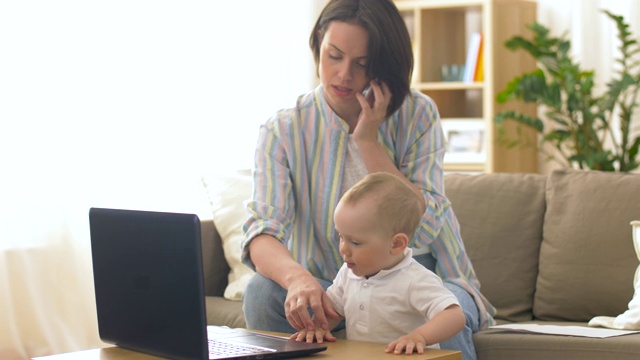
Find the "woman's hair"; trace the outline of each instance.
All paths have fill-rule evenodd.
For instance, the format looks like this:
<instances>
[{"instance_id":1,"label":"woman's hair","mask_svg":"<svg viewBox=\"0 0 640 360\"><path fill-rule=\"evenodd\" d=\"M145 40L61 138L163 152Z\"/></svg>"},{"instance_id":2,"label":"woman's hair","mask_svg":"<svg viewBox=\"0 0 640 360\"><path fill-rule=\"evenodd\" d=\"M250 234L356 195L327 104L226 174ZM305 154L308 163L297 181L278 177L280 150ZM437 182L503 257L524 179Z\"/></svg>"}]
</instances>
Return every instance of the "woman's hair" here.
<instances>
[{"instance_id":1,"label":"woman's hair","mask_svg":"<svg viewBox=\"0 0 640 360\"><path fill-rule=\"evenodd\" d=\"M343 196L340 201L343 205L354 205L359 201L365 198L375 196L375 207L371 209L377 227L382 231L391 235L398 233L405 233L411 240L417 228L423 214L423 207L415 192L400 178L392 174L384 172L380 172L370 174L366 176L347 191Z\"/></svg>"},{"instance_id":2,"label":"woman's hair","mask_svg":"<svg viewBox=\"0 0 640 360\"><path fill-rule=\"evenodd\" d=\"M330 23L336 21L360 24L367 31L369 38L366 73L369 78L382 80L390 87L392 98L387 111L387 116L395 112L401 105L410 91L410 81L413 68L413 55L410 37L406 25L395 4L390 0L331 0L324 8L311 32L310 39L310 45L317 67L319 63L320 51L320 45Z\"/></svg>"}]
</instances>

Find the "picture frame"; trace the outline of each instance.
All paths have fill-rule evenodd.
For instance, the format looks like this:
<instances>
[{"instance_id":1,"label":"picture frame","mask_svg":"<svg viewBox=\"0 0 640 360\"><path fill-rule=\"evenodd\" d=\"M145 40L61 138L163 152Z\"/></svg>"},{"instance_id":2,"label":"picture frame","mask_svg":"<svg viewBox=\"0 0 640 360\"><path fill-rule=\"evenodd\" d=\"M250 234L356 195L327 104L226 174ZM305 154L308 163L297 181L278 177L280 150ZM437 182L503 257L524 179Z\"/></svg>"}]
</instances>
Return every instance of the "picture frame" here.
<instances>
[{"instance_id":1,"label":"picture frame","mask_svg":"<svg viewBox=\"0 0 640 360\"><path fill-rule=\"evenodd\" d=\"M444 134L446 142L446 152L444 158L444 163L467 164L477 164L486 162L485 129L484 120L473 118L471 119L441 119L441 124Z\"/></svg>"}]
</instances>

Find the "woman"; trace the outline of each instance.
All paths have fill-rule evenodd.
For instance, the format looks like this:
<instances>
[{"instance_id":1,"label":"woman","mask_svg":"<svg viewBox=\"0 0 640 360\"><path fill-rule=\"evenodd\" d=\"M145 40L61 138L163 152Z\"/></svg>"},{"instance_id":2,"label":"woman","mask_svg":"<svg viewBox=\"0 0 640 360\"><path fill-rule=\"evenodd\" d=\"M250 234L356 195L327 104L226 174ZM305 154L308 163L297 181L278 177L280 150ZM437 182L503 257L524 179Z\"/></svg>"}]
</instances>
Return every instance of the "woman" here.
<instances>
[{"instance_id":1,"label":"woman","mask_svg":"<svg viewBox=\"0 0 640 360\"><path fill-rule=\"evenodd\" d=\"M325 292L343 262L339 253L339 238L333 222L333 211L342 194L368 173L387 172L397 175L410 185L425 208L419 228L411 242L415 259L439 275L459 300L466 317L465 328L457 336L440 344L442 348L462 350L464 359L476 358L471 334L493 323L494 309L480 293L479 284L461 241L458 223L444 192L442 162L444 154L444 140L436 107L430 98L409 88L413 62L412 47L406 26L398 10L391 0L333 0L326 5L312 31L310 41L321 83L314 91L299 98L294 108L280 111L261 127L255 158L253 198L246 204L250 215L244 226L243 260L257 271L246 290L244 298L244 309L248 328L293 333L300 329L314 330L309 309L326 328L328 319L337 317ZM370 85L373 96L366 98L361 93Z\"/></svg>"}]
</instances>

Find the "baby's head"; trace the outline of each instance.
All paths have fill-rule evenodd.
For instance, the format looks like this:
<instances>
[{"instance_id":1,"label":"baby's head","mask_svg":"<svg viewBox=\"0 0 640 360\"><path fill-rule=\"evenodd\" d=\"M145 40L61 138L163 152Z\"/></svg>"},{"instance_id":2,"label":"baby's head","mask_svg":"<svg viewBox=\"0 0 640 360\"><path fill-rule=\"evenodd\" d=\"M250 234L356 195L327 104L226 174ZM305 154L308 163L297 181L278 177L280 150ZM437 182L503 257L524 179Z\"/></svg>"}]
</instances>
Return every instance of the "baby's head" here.
<instances>
[{"instance_id":1,"label":"baby's head","mask_svg":"<svg viewBox=\"0 0 640 360\"><path fill-rule=\"evenodd\" d=\"M414 234L423 214L423 207L416 193L400 178L392 174L380 172L368 175L346 192L337 205L334 216L337 231L340 235L340 251L346 263L357 276L371 276L383 269L388 269L394 266L402 260L404 251Z\"/></svg>"},{"instance_id":2,"label":"baby's head","mask_svg":"<svg viewBox=\"0 0 640 360\"><path fill-rule=\"evenodd\" d=\"M423 213L421 204L416 194L403 180L396 176L385 172L380 172L367 175L344 194L338 205L355 207L364 205L368 206L367 210L368 218L376 228L376 230L390 236L396 233L404 233L410 238L414 235Z\"/></svg>"}]
</instances>

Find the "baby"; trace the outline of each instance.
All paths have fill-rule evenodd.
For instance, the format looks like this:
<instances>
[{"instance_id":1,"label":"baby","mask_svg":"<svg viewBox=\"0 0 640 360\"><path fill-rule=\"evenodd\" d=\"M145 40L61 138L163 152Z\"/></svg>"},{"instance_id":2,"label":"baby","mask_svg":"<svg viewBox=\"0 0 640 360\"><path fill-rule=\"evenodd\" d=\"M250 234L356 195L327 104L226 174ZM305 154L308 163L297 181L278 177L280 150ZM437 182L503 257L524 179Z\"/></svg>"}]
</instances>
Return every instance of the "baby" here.
<instances>
[{"instance_id":1,"label":"baby","mask_svg":"<svg viewBox=\"0 0 640 360\"><path fill-rule=\"evenodd\" d=\"M424 212L422 204L414 191L400 178L388 173L375 173L368 175L346 192L337 205L334 215L335 225L340 237L340 250L344 263L327 292L337 312L346 319L346 339L386 343L385 352L399 354L423 353L425 347L439 348L438 343L455 335L464 327L465 319L456 297L446 289L438 276L412 259L412 250L408 246ZM324 330L317 323L315 331L301 330L290 337L298 341L319 342L336 340L329 330ZM329 319L329 329L333 329L342 319Z\"/></svg>"}]
</instances>

